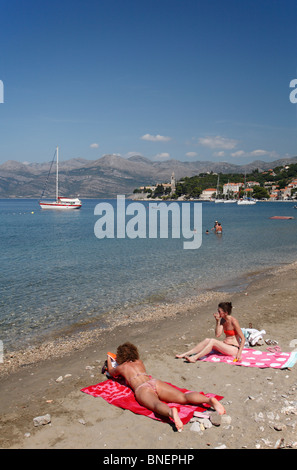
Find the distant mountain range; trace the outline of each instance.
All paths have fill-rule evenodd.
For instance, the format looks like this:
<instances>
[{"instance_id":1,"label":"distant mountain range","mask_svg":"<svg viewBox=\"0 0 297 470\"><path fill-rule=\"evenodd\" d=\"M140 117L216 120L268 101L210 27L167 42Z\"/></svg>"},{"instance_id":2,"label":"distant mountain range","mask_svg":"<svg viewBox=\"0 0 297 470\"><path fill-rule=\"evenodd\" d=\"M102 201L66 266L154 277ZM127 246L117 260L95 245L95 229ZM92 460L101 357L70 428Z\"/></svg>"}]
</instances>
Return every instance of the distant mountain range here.
<instances>
[{"instance_id":1,"label":"distant mountain range","mask_svg":"<svg viewBox=\"0 0 297 470\"><path fill-rule=\"evenodd\" d=\"M197 161L193 162L184 162L176 160L169 160L162 162L156 162L141 156L134 156L127 159L113 155L106 155L96 160L72 159L59 163L59 179L60 195L67 196L74 196L78 195L82 198L113 198L120 194L131 195L134 189L140 186L170 182L171 175L174 171L176 179L180 179L186 176L191 177L205 172L224 173L249 173L256 169L261 171L287 164L297 163L297 157L280 159L272 162L255 161L246 165L237 165L224 162ZM23 197L28 198L40 198L48 177L51 162L45 163L34 163L26 164L10 160L0 166L0 198L7 198ZM55 197L55 171L51 172L46 188L45 197Z\"/></svg>"}]
</instances>

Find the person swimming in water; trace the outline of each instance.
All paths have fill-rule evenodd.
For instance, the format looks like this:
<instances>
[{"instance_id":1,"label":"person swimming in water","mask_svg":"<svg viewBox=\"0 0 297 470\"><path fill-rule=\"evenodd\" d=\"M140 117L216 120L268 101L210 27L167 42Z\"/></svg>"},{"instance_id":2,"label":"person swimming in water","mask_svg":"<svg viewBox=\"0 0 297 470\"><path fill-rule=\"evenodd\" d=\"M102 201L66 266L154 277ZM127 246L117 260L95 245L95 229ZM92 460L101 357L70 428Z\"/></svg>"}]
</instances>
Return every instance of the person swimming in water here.
<instances>
[{"instance_id":1,"label":"person swimming in water","mask_svg":"<svg viewBox=\"0 0 297 470\"><path fill-rule=\"evenodd\" d=\"M207 338L205 339L190 350L184 353L176 355L176 358L184 358L189 362L195 362L202 357L210 353L213 349L225 355L234 356L237 361L240 361L245 342L245 338L237 320L231 315L232 307L231 302L223 302L218 305L218 310L214 315L216 322L215 334L218 339L224 332L225 334L226 338L222 341L212 338Z\"/></svg>"},{"instance_id":2,"label":"person swimming in water","mask_svg":"<svg viewBox=\"0 0 297 470\"><path fill-rule=\"evenodd\" d=\"M173 420L177 430L180 432L183 428L183 424L180 418L176 407L170 408L167 403L189 404L194 405L200 405L204 403L209 405L216 410L219 415L225 414L225 410L222 404L214 397L208 397L195 391L183 392L160 380L153 378L147 373L143 362L139 359L139 355L137 347L131 343L127 342L117 347L116 358L117 367L113 367L111 358L107 355L107 369L109 374L113 377L122 376L135 393L135 397L138 403L155 413Z\"/></svg>"}]
</instances>

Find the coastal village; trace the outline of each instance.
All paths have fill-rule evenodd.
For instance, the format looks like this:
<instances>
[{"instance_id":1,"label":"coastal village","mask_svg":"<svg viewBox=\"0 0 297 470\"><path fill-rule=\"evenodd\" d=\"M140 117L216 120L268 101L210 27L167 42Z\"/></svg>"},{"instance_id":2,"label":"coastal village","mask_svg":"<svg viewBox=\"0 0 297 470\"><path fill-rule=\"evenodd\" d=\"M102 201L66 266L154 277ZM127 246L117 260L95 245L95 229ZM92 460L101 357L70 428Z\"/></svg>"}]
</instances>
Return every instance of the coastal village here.
<instances>
[{"instance_id":1,"label":"coastal village","mask_svg":"<svg viewBox=\"0 0 297 470\"><path fill-rule=\"evenodd\" d=\"M205 174L201 174L197 177L188 178L177 181L173 171L170 182L159 182L152 185L142 186L134 190L133 199L174 199L179 200L198 199L202 201L213 201L219 198L226 200L236 200L242 198L253 198L258 200L283 201L297 199L297 176L283 178L280 183L276 177L279 172L288 172L294 165L287 165L280 169L270 169L257 174L264 181L260 182L256 180L246 179L246 175L241 181L230 182L229 180L225 183L219 184L219 180L226 175L209 172ZM211 176L217 178L217 185L203 188L202 180L207 176ZM196 178L196 187L193 192L193 185L187 183ZM240 175L232 175L232 179L240 179Z\"/></svg>"}]
</instances>

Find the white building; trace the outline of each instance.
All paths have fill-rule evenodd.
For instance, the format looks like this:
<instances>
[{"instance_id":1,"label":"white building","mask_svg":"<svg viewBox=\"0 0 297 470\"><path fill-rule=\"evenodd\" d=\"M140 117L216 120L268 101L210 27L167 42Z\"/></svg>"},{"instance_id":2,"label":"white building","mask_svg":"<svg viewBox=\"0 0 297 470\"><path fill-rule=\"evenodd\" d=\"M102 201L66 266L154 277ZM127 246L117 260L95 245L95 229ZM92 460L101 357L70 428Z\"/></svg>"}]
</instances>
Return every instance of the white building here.
<instances>
[{"instance_id":1,"label":"white building","mask_svg":"<svg viewBox=\"0 0 297 470\"><path fill-rule=\"evenodd\" d=\"M291 181L288 185L288 187L292 189L297 188L297 179L295 179Z\"/></svg>"},{"instance_id":2,"label":"white building","mask_svg":"<svg viewBox=\"0 0 297 470\"><path fill-rule=\"evenodd\" d=\"M216 188L209 188L204 190L203 190L200 196L200 199L203 200L209 200L213 198L213 196L217 194L217 192Z\"/></svg>"},{"instance_id":3,"label":"white building","mask_svg":"<svg viewBox=\"0 0 297 470\"><path fill-rule=\"evenodd\" d=\"M247 187L252 187L256 186L260 187L260 183L255 181L249 181L246 183Z\"/></svg>"},{"instance_id":4,"label":"white building","mask_svg":"<svg viewBox=\"0 0 297 470\"><path fill-rule=\"evenodd\" d=\"M243 186L243 183L241 182L237 183L228 183L223 185L223 195L226 195L230 193L234 193L234 194L239 192L241 187Z\"/></svg>"}]
</instances>

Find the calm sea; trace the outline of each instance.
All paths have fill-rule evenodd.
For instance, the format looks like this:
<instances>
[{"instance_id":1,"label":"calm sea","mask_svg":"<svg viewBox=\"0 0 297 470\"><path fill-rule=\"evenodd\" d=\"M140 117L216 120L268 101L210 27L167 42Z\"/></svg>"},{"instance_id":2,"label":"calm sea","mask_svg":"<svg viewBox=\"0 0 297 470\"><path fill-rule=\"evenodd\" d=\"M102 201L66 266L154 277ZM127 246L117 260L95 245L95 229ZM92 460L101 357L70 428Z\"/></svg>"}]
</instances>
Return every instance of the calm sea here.
<instances>
[{"instance_id":1,"label":"calm sea","mask_svg":"<svg viewBox=\"0 0 297 470\"><path fill-rule=\"evenodd\" d=\"M0 253L0 339L8 350L20 348L35 342L41 336L57 334L65 328L77 327L88 322L100 324L102 314L119 315L131 307L174 301L184 296L196 295L208 289L219 288L232 291L244 288L246 274L259 270L296 260L297 217L292 220L270 220L270 216L278 215L297 216L293 202L259 202L253 206L240 206L229 204L202 203L202 246L195 250L183 250L183 239L168 238L144 239L97 239L94 233L94 226L99 217L94 215L94 207L104 200L83 200L83 209L64 213L40 210L37 200L4 200L0 201L1 238ZM223 236L204 233L213 227L215 219L223 224ZM116 200L105 201L116 207ZM150 203L142 202L147 211Z\"/></svg>"}]
</instances>

